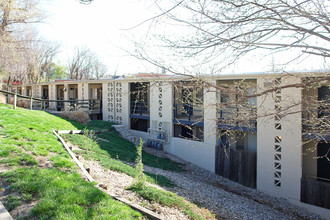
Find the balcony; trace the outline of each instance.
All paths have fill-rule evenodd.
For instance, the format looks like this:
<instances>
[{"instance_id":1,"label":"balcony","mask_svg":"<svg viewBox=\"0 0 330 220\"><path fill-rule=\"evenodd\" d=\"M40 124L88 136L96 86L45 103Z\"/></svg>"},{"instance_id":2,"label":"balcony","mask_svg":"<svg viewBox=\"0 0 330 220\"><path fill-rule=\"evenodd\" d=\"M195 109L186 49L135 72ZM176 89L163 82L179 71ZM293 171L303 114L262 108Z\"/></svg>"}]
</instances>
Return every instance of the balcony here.
<instances>
[{"instance_id":1,"label":"balcony","mask_svg":"<svg viewBox=\"0 0 330 220\"><path fill-rule=\"evenodd\" d=\"M318 111L304 110L302 113L302 126L303 138L306 139L313 139L322 141L323 140L330 141L330 129L329 125L330 117L330 112L328 108L322 107L318 107Z\"/></svg>"},{"instance_id":2,"label":"balcony","mask_svg":"<svg viewBox=\"0 0 330 220\"><path fill-rule=\"evenodd\" d=\"M132 101L130 107L130 116L131 118L148 119L149 121L150 117L150 112L149 107L147 102L139 101Z\"/></svg>"},{"instance_id":3,"label":"balcony","mask_svg":"<svg viewBox=\"0 0 330 220\"><path fill-rule=\"evenodd\" d=\"M234 107L228 106L230 107L224 107L219 110L219 115L218 128L224 130L234 130L248 132L257 132L257 111L256 107L252 106L244 107Z\"/></svg>"},{"instance_id":4,"label":"balcony","mask_svg":"<svg viewBox=\"0 0 330 220\"><path fill-rule=\"evenodd\" d=\"M174 124L181 124L190 125L203 126L203 107L202 105L182 104L175 104L173 105L174 109L174 113L173 111L174 117L174 121L173 119Z\"/></svg>"}]
</instances>

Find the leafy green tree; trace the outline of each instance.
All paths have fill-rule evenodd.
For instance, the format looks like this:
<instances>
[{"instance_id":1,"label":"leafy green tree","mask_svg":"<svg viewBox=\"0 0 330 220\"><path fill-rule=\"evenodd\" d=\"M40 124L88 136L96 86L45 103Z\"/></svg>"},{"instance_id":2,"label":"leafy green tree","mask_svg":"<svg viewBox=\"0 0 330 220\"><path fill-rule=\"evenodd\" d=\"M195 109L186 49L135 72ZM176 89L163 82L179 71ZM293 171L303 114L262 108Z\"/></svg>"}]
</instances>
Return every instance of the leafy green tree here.
<instances>
[{"instance_id":1,"label":"leafy green tree","mask_svg":"<svg viewBox=\"0 0 330 220\"><path fill-rule=\"evenodd\" d=\"M53 64L51 68L51 73L49 79L52 80L59 79L63 79L67 77L68 75L68 71L67 67L66 67L62 65Z\"/></svg>"}]
</instances>

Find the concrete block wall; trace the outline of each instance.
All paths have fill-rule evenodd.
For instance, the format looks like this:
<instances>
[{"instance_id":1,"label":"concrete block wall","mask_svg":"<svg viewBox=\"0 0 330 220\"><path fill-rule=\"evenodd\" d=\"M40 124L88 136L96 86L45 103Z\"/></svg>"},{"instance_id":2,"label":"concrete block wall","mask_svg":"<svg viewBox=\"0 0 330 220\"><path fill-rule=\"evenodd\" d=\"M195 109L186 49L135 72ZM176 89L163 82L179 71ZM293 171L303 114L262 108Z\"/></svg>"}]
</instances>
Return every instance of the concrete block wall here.
<instances>
[{"instance_id":1,"label":"concrete block wall","mask_svg":"<svg viewBox=\"0 0 330 220\"><path fill-rule=\"evenodd\" d=\"M258 87L258 93L274 88L274 91L258 97L257 104L258 102L257 137L257 189L261 190L274 195L300 200L300 194L301 162L301 89L297 88L275 89L277 87L293 84L299 82L300 78L296 77L287 77L285 78L259 78L257 83Z\"/></svg>"},{"instance_id":2,"label":"concrete block wall","mask_svg":"<svg viewBox=\"0 0 330 220\"><path fill-rule=\"evenodd\" d=\"M172 83L160 81L150 82L150 127L154 129L165 130L167 137L172 137L173 117L173 94Z\"/></svg>"}]
</instances>

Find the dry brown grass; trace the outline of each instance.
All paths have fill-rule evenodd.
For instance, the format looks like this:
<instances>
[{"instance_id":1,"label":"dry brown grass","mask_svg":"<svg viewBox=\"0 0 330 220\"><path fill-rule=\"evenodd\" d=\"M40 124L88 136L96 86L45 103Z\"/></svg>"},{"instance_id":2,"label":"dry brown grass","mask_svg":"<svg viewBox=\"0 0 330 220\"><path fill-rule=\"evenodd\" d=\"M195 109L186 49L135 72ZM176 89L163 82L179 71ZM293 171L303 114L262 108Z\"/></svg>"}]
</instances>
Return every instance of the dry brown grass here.
<instances>
[{"instance_id":1,"label":"dry brown grass","mask_svg":"<svg viewBox=\"0 0 330 220\"><path fill-rule=\"evenodd\" d=\"M60 114L61 117L65 118L69 118L69 112L66 111L62 111Z\"/></svg>"},{"instance_id":2,"label":"dry brown grass","mask_svg":"<svg viewBox=\"0 0 330 220\"><path fill-rule=\"evenodd\" d=\"M77 110L79 111L69 111L71 112L65 111L61 112L60 115L62 117L67 118L71 120L76 121L80 123L82 123L84 124L90 121L89 115L88 113L81 110Z\"/></svg>"},{"instance_id":3,"label":"dry brown grass","mask_svg":"<svg viewBox=\"0 0 330 220\"><path fill-rule=\"evenodd\" d=\"M6 98L1 92L0 95L0 103L1 103L5 104L6 102Z\"/></svg>"}]
</instances>

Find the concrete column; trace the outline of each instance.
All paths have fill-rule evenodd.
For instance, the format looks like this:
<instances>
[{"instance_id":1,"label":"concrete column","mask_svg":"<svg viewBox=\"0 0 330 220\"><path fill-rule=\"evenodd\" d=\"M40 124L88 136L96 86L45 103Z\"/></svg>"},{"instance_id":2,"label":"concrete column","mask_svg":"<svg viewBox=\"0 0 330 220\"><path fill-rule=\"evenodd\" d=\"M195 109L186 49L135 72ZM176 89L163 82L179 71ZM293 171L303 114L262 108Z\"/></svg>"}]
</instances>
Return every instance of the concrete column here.
<instances>
[{"instance_id":1,"label":"concrete column","mask_svg":"<svg viewBox=\"0 0 330 220\"><path fill-rule=\"evenodd\" d=\"M216 81L208 81L209 85L205 87L204 88L204 143L210 144L214 146L216 146L217 140L217 126L218 128L217 119L217 110L216 106L217 100L216 90L215 87L211 87L216 85Z\"/></svg>"},{"instance_id":2,"label":"concrete column","mask_svg":"<svg viewBox=\"0 0 330 220\"><path fill-rule=\"evenodd\" d=\"M68 84L64 84L64 100L69 100L69 86ZM64 102L64 109L67 111L69 111L69 104L68 102Z\"/></svg>"},{"instance_id":3,"label":"concrete column","mask_svg":"<svg viewBox=\"0 0 330 220\"><path fill-rule=\"evenodd\" d=\"M82 100L82 83L77 83L78 91L78 100Z\"/></svg>"},{"instance_id":4,"label":"concrete column","mask_svg":"<svg viewBox=\"0 0 330 220\"><path fill-rule=\"evenodd\" d=\"M301 88L293 88L277 89L262 96L258 97L257 101L258 105L257 134L257 189L261 190L274 195L299 200L300 198L300 179L302 174L301 163L302 158L301 151L302 144L301 109ZM258 93L268 89L280 88L282 86L298 83L302 80L298 76L283 76L275 78L259 78L257 81L258 89Z\"/></svg>"},{"instance_id":5,"label":"concrete column","mask_svg":"<svg viewBox=\"0 0 330 220\"><path fill-rule=\"evenodd\" d=\"M116 119L118 117L119 121L121 116L121 124L123 124L127 126L128 129L130 126L130 120L129 116L130 106L129 102L130 100L130 95L129 82L125 81L123 81L118 83L118 93L117 90L117 84L116 87L116 94L115 99L116 106L114 107L118 109L118 113L116 110ZM118 103L118 107L117 105ZM121 112L120 110L121 108Z\"/></svg>"},{"instance_id":6,"label":"concrete column","mask_svg":"<svg viewBox=\"0 0 330 220\"><path fill-rule=\"evenodd\" d=\"M57 95L56 86L55 84L50 84L49 87L49 99L51 100L55 100L57 99ZM49 105L49 109L51 109L55 110L56 108L56 102L50 102Z\"/></svg>"}]
</instances>

